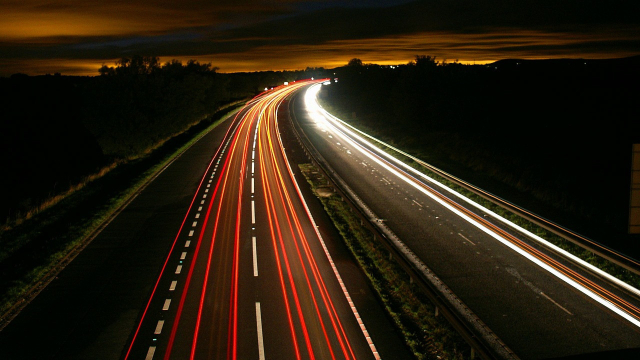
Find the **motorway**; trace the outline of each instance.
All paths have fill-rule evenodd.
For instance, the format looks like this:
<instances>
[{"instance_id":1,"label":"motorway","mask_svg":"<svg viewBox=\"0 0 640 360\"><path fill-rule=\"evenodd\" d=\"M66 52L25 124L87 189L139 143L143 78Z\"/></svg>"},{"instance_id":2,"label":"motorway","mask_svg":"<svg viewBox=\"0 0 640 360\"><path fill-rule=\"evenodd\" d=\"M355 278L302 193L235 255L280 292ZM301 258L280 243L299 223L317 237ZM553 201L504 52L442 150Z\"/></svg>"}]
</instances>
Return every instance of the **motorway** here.
<instances>
[{"instance_id":1,"label":"motorway","mask_svg":"<svg viewBox=\"0 0 640 360\"><path fill-rule=\"evenodd\" d=\"M299 188L294 179L302 178L294 163L307 161L297 143L290 146L291 134L278 127L278 108L290 95L312 83L299 82L264 93L251 101L231 120L199 141L162 173L124 209L90 245L28 306L0 334L0 358L5 359L282 359L376 359L381 357L407 359L410 355L344 245L339 241L335 230L308 188Z\"/></svg>"},{"instance_id":2,"label":"motorway","mask_svg":"<svg viewBox=\"0 0 640 360\"><path fill-rule=\"evenodd\" d=\"M532 359L556 358L589 354L610 358L640 354L640 291L619 283L550 247L534 235L503 221L490 211L465 200L391 158L366 141L363 134L357 133L318 107L315 94L320 90L319 84L305 96L296 98L294 108L298 122L313 145L333 169L374 213L385 226L390 229L477 315L521 358Z\"/></svg>"},{"instance_id":3,"label":"motorway","mask_svg":"<svg viewBox=\"0 0 640 360\"><path fill-rule=\"evenodd\" d=\"M379 355L347 291L298 189L281 143L277 123L277 109L286 97L306 86L309 82L299 82L272 91L250 102L240 114L235 127L228 137L205 177L160 276L125 359L260 359L271 358L294 359L376 359Z\"/></svg>"},{"instance_id":4,"label":"motorway","mask_svg":"<svg viewBox=\"0 0 640 360\"><path fill-rule=\"evenodd\" d=\"M355 308L349 305L349 295L328 253L300 194L279 138L277 123L277 109L285 98L309 83L301 82L275 90L250 102L205 177L182 230L163 269L147 309L162 308L161 316L144 315L125 359L140 358L139 353L146 353L145 359L245 359L249 358L326 359L376 359L379 355Z\"/></svg>"}]
</instances>

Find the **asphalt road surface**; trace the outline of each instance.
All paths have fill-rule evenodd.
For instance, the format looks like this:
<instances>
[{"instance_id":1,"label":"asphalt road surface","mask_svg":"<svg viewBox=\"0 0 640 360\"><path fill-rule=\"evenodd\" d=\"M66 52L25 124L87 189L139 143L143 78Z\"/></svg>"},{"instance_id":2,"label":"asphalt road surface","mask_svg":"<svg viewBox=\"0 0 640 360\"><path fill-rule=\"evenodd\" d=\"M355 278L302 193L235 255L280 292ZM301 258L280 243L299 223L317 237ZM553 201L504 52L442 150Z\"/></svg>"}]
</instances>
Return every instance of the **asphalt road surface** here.
<instances>
[{"instance_id":1,"label":"asphalt road surface","mask_svg":"<svg viewBox=\"0 0 640 360\"><path fill-rule=\"evenodd\" d=\"M565 259L522 232L499 221L489 213L473 206L387 158L339 125L313 104L312 96L306 100L301 95L295 99L294 110L300 125L313 144L333 168L387 226L415 252L425 264L435 272L516 354L526 359L540 359L599 353L602 358L615 358L619 356L640 356L639 299L637 290L630 290L602 278Z\"/></svg>"},{"instance_id":2,"label":"asphalt road surface","mask_svg":"<svg viewBox=\"0 0 640 360\"><path fill-rule=\"evenodd\" d=\"M293 179L300 176L294 161L304 161L301 150L287 144L288 132L277 127L277 109L287 96L310 83L298 83L266 93L250 102L236 117L205 136L161 174L28 306L0 334L0 359L7 359L248 359L307 359L344 358L349 359L410 358L409 353L348 253L308 188L298 188Z\"/></svg>"}]
</instances>

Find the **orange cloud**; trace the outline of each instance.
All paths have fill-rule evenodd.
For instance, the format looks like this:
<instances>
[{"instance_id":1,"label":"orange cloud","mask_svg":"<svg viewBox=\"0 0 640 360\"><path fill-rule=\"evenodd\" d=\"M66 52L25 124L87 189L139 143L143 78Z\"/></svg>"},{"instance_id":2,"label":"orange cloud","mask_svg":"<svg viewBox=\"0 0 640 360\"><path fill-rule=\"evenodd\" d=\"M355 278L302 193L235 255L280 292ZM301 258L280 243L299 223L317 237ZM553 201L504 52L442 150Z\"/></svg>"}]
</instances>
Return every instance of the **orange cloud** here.
<instances>
[{"instance_id":1,"label":"orange cloud","mask_svg":"<svg viewBox=\"0 0 640 360\"><path fill-rule=\"evenodd\" d=\"M404 64L418 55L429 55L452 61L484 63L507 58L537 59L542 58L606 58L630 56L640 53L640 22L633 16L635 7L613 8L601 19L593 13L602 9L578 1L526 0L508 4L505 11L495 12L491 5L499 0L446 2L416 1L382 9L354 7L327 8L326 2L307 0L240 0L222 3L205 0L170 1L166 0L58 0L54 2L43 0L3 0L0 7L0 76L18 72L37 74L60 72L67 74L95 75L102 64L113 64L113 59L134 54L161 56L162 61L195 59L201 62L210 62L224 72L303 69L308 66L334 67L346 64L349 59L357 57L366 62L382 64ZM394 3L394 0L333 0L334 4ZM544 16L530 16L533 8ZM468 4L474 11L465 10Z\"/></svg>"}]
</instances>

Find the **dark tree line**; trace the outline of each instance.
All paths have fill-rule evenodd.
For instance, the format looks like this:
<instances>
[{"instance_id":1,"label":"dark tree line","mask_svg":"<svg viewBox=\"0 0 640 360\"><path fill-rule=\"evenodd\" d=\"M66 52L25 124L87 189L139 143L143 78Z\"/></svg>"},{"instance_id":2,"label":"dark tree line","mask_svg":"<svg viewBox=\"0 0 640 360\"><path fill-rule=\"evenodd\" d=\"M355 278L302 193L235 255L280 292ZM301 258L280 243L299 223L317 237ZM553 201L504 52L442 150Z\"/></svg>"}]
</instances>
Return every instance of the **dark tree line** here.
<instances>
[{"instance_id":1,"label":"dark tree line","mask_svg":"<svg viewBox=\"0 0 640 360\"><path fill-rule=\"evenodd\" d=\"M217 72L219 68L190 59L185 65L176 59L162 64L157 57L135 56L118 60L114 66L102 66L97 77L39 76L14 75L10 78L0 78L0 88L5 95L0 100L3 115L0 120L0 161L3 167L2 186L0 193L0 219L11 218L32 208L48 197L63 192L86 176L113 162L137 158L144 155L166 140L215 113L220 107L233 101L252 97L267 87L281 85L285 82L320 75L326 71L321 68L309 68L304 71L277 71L226 74Z\"/></svg>"},{"instance_id":2,"label":"dark tree line","mask_svg":"<svg viewBox=\"0 0 640 360\"><path fill-rule=\"evenodd\" d=\"M425 159L525 205L556 219L560 216L572 217L562 220L580 230L605 233L613 228L619 234L626 232L629 186L630 144L640 141L640 109L635 104L640 96L640 57L612 60L552 60L538 61L506 60L487 65L466 65L442 62L428 56L419 56L409 64L393 67L364 64L356 58L338 71L340 82L325 89L326 102L345 117L385 135L386 139L422 155Z\"/></svg>"}]
</instances>

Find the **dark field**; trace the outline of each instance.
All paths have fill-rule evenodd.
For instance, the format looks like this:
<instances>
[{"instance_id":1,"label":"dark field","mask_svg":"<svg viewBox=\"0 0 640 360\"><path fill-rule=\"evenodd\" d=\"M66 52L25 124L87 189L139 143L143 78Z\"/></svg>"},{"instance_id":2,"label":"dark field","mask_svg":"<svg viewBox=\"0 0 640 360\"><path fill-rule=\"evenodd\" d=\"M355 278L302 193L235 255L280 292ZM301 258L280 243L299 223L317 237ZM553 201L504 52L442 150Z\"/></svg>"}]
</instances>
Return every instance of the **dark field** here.
<instances>
[{"instance_id":1,"label":"dark field","mask_svg":"<svg viewBox=\"0 0 640 360\"><path fill-rule=\"evenodd\" d=\"M118 164L146 156L169 139L185 131L233 101L250 98L268 86L273 86L304 77L304 71L220 74L208 64L200 64L194 61L184 64L173 62L162 65L147 57L134 57L114 67L103 67L101 77L76 77L53 75L30 77L18 74L0 80L1 99L0 104L0 164L3 176L0 191L0 222L12 227L16 219L21 219L52 197L64 193L82 183L86 177L112 168Z\"/></svg>"},{"instance_id":2,"label":"dark field","mask_svg":"<svg viewBox=\"0 0 640 360\"><path fill-rule=\"evenodd\" d=\"M631 152L631 143L640 142L640 110L637 105L640 94L640 58L609 60L545 60L537 61L505 60L490 65L472 66L439 63L428 57L419 57L411 65L394 68L363 64L354 61L335 72L340 82L324 88L322 96L325 106L345 120L391 143L448 172L563 225L635 257L640 257L640 237L627 235Z\"/></svg>"}]
</instances>

